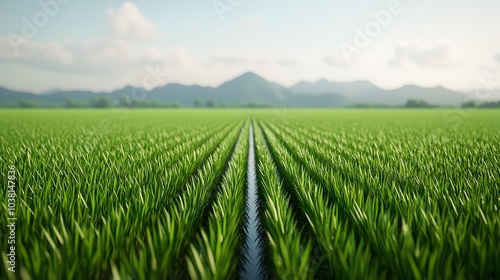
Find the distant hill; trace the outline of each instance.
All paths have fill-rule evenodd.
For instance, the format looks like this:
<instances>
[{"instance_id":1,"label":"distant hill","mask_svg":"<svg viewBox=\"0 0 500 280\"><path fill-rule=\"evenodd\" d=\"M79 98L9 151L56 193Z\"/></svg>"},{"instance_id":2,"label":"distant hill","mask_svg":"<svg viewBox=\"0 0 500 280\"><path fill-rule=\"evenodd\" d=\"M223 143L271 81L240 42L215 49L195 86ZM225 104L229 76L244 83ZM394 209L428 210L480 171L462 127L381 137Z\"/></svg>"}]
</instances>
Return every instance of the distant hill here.
<instances>
[{"instance_id":1,"label":"distant hill","mask_svg":"<svg viewBox=\"0 0 500 280\"><path fill-rule=\"evenodd\" d=\"M49 95L60 92L62 92L65 90L57 89L51 89L53 90L46 91L41 93L41 95Z\"/></svg>"},{"instance_id":2,"label":"distant hill","mask_svg":"<svg viewBox=\"0 0 500 280\"><path fill-rule=\"evenodd\" d=\"M287 99L287 95L289 95L288 89L277 84L269 82L261 77L251 72L248 72L234 79L223 84L215 89L218 98L229 104L247 103L258 104L264 104L277 105L286 103Z\"/></svg>"},{"instance_id":3,"label":"distant hill","mask_svg":"<svg viewBox=\"0 0 500 280\"><path fill-rule=\"evenodd\" d=\"M347 83L329 82L325 80L321 80L315 83L301 82L290 88L292 91L298 93L320 94L331 93L336 93L344 97L345 105L362 104L385 105L393 106L400 105L411 99L424 100L431 104L444 106L455 105L459 105L470 99L463 94L452 91L442 87L428 88L424 88L413 85L406 86L392 90L388 90L382 89L366 81L358 81Z\"/></svg>"},{"instance_id":4,"label":"distant hill","mask_svg":"<svg viewBox=\"0 0 500 280\"><path fill-rule=\"evenodd\" d=\"M0 87L0 102L3 103L11 103L17 102L21 100L31 100L42 101L43 97L42 96L31 93L21 92L17 91L13 91L5 88Z\"/></svg>"},{"instance_id":5,"label":"distant hill","mask_svg":"<svg viewBox=\"0 0 500 280\"><path fill-rule=\"evenodd\" d=\"M341 94L347 97L355 95L361 93L365 92L369 92L380 89L368 81L358 81L346 83L338 82L330 82L324 79L322 79L315 83L303 82L299 82L294 86L290 88L293 92L300 93L318 94L333 93L333 92Z\"/></svg>"},{"instance_id":6,"label":"distant hill","mask_svg":"<svg viewBox=\"0 0 500 280\"><path fill-rule=\"evenodd\" d=\"M20 104L46 106L67 106L73 104L84 106L90 104L96 100L109 99L122 104L133 101L137 104L178 104L184 106L191 106L196 102L203 104L210 102L214 104L230 106L245 106L250 105L304 107L335 107L361 105L402 106L410 99L423 100L431 104L444 106L461 104L470 98L463 94L452 91L442 87L426 88L410 85L392 90L382 89L367 81L357 81L348 83L330 82L326 80L321 80L315 83L301 82L289 88L268 81L252 72L248 72L215 88L195 85L169 84L149 90L128 86L111 92L71 91L56 90L38 94L19 92L0 87L0 106L19 106Z\"/></svg>"}]
</instances>

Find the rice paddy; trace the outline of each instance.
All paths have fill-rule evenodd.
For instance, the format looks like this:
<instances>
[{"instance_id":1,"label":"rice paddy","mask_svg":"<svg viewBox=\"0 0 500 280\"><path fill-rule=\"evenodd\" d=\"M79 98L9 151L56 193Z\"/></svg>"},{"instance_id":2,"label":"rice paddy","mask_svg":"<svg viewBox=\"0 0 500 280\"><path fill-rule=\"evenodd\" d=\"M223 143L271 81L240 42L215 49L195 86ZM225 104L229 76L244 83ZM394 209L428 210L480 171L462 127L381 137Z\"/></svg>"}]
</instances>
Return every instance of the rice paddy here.
<instances>
[{"instance_id":1,"label":"rice paddy","mask_svg":"<svg viewBox=\"0 0 500 280\"><path fill-rule=\"evenodd\" d=\"M9 167L15 166L15 246L16 274L8 273L10 247L8 226L0 227L2 264L0 278L13 279L266 279L499 279L500 272L500 111L491 110L468 112L450 121L445 110L247 110L131 110L127 115L106 110L0 110L0 156L2 180L1 224L8 224ZM248 253L257 250L257 261ZM255 193L249 192L250 184L255 184Z\"/></svg>"}]
</instances>

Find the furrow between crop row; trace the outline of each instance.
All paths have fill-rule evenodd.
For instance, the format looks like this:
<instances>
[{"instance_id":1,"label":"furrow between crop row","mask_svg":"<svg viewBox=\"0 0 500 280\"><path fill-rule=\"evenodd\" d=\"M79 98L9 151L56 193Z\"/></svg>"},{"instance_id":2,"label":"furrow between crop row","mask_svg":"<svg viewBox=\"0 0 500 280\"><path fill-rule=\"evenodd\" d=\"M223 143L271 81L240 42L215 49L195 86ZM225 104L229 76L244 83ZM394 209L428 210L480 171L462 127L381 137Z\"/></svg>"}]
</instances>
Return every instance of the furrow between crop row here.
<instances>
[{"instance_id":1,"label":"furrow between crop row","mask_svg":"<svg viewBox=\"0 0 500 280\"><path fill-rule=\"evenodd\" d=\"M247 237L245 247L245 256L246 260L244 264L244 270L242 273L242 279L252 280L257 279L261 279L264 275L262 263L263 263L262 257L263 254L261 245L262 243L262 238L260 234L260 228L261 224L259 215L258 214L260 202L258 198L259 193L257 187L255 151L254 128L253 120L249 127L249 141L247 167L248 185L246 199L246 215L247 221L245 230Z\"/></svg>"}]
</instances>

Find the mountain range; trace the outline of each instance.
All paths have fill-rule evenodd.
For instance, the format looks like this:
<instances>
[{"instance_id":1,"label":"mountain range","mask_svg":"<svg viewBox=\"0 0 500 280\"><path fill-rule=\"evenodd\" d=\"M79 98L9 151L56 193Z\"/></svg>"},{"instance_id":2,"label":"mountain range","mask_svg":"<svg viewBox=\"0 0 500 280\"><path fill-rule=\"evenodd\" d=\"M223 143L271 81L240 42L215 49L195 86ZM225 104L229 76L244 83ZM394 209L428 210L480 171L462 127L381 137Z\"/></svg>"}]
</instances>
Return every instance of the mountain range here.
<instances>
[{"instance_id":1,"label":"mountain range","mask_svg":"<svg viewBox=\"0 0 500 280\"><path fill-rule=\"evenodd\" d=\"M211 102L228 106L278 106L301 107L337 107L361 105L388 106L403 106L409 99L422 100L434 105L445 106L459 105L470 99L468 96L442 87L426 88L410 85L392 90L382 89L367 81L358 81L346 83L332 82L325 80L321 80L314 83L300 82L290 88L268 81L252 72L248 72L217 87L204 87L196 85L190 86L172 83L147 91L143 89L129 86L111 92L73 91L55 90L39 94L14 91L0 87L0 106L14 106L22 102L30 102L45 106L64 106L69 101L83 104L98 99L121 100L125 99L146 102L175 103L185 106L193 106L193 104Z\"/></svg>"}]
</instances>

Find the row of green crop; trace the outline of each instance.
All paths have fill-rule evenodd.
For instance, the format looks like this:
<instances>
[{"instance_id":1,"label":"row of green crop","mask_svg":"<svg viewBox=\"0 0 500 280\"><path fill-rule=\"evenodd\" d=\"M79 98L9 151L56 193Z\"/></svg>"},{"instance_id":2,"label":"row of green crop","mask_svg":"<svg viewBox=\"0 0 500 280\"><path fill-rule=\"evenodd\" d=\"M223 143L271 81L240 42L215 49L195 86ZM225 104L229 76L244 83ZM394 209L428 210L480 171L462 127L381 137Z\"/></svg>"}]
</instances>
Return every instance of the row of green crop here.
<instances>
[{"instance_id":1,"label":"row of green crop","mask_svg":"<svg viewBox=\"0 0 500 280\"><path fill-rule=\"evenodd\" d=\"M158 218L158 228L148 228L146 237L141 243L141 247L137 253L137 257L132 265L140 279L179 279L185 272L185 261L183 257L192 237L196 232L199 225L202 221L203 215L206 209L211 202L212 194L225 169L234 147L240 131L239 129L233 129L230 133L222 142L214 153L210 155L208 159L192 178L178 198L175 204L167 205L163 214ZM130 266L126 265L120 270L122 274L130 273Z\"/></svg>"},{"instance_id":2,"label":"row of green crop","mask_svg":"<svg viewBox=\"0 0 500 280\"><path fill-rule=\"evenodd\" d=\"M13 118L0 121L7 129L0 132L0 161L15 163L18 172L17 245L19 274L6 273L5 244L1 244L3 264L0 278L15 277L27 279L233 279L243 276L247 171L249 139L255 142L260 226L264 256L263 266L271 279L373 279L377 278L412 279L499 279L500 248L498 241L500 234L500 193L498 161L497 132L477 128L463 137L452 131L447 141L426 137L428 125L415 127L387 122L387 128L374 123L349 125L324 117L278 118L259 113L253 121L255 135L249 135L250 122L240 115L233 120L220 111L217 116L208 114L201 117L182 115L183 119L133 119L126 123L115 119L112 126L95 128L100 116L87 116L92 120L64 118L56 121L42 114L27 124ZM1 227L0 235L2 241L8 229ZM2 201L2 210L7 210L6 204Z\"/></svg>"},{"instance_id":3,"label":"row of green crop","mask_svg":"<svg viewBox=\"0 0 500 280\"><path fill-rule=\"evenodd\" d=\"M465 204L471 196L476 197L484 192L482 188L496 184L498 172L495 167L500 162L495 156L499 151L495 144L495 134L483 130L481 134L475 133L471 136L455 135L453 142L430 142L422 136L427 133L412 130L401 135L404 130L395 128L383 130L383 137L373 137L368 131L346 134L331 131L326 127L315 127L309 130L304 124L294 124L293 127L288 126L286 132L293 131L297 133L310 133L310 139L300 139L307 142L307 145L321 145L326 147L323 154L332 159L337 158L339 166L347 171L355 171L360 169L365 172L371 172L369 179L375 184L387 184L383 180L397 183L404 193L419 192L419 195L426 195L432 191L438 186L443 191L452 191L459 194ZM425 181L421 178L425 174ZM374 169L373 162L377 163ZM432 199L429 203L433 203Z\"/></svg>"},{"instance_id":4,"label":"row of green crop","mask_svg":"<svg viewBox=\"0 0 500 280\"><path fill-rule=\"evenodd\" d=\"M392 171L387 167L389 159L384 159L384 165L378 159L376 162L370 161L371 155L365 155L361 158L354 158L346 156L342 156L342 164L337 164L334 154L340 154L339 150L332 146L332 141L328 141L329 137L320 135L311 135L310 139L300 138L300 132L285 127L281 134L285 133L287 139L296 140L296 144L311 147L308 156L317 159L327 168L334 166L337 174L335 180L343 180L343 184L362 190L365 198L370 195L382 198L395 214L405 214L410 211L419 211L423 206L426 211L436 212L438 205L440 214L451 212L457 217L459 212L474 215L477 221L482 219L482 213L494 211L500 195L499 190L494 181L471 184L463 182L460 176L443 176L443 183L437 184L431 178L431 174L421 169L413 171L409 171L405 174L408 178L404 179L398 178L397 171ZM429 159L418 157L405 160L405 164L411 165L415 162L429 161ZM378 157L387 157L387 154L395 154L389 151L377 153ZM387 192L386 188L391 188L394 192ZM321 150L315 149L320 142ZM482 227L485 223L479 223L477 227ZM361 169L357 172L352 172L352 169ZM462 172L463 176L468 176L467 172ZM464 161L457 158L458 163ZM423 223L417 221L416 226ZM453 192L454 199L450 199ZM461 157L458 153L455 157ZM487 177L491 175L487 174L483 175ZM390 142L386 145L390 147Z\"/></svg>"},{"instance_id":5,"label":"row of green crop","mask_svg":"<svg viewBox=\"0 0 500 280\"><path fill-rule=\"evenodd\" d=\"M244 259L242 249L244 245L243 241L245 237L243 230L243 226L245 222L245 212L247 177L247 166L249 142L248 122L244 127L237 146L222 181L219 191L212 205L206 229L202 228L198 234L196 240L190 246L190 251L187 259L189 271L191 279L234 279L238 276L238 272Z\"/></svg>"},{"instance_id":6,"label":"row of green crop","mask_svg":"<svg viewBox=\"0 0 500 280\"><path fill-rule=\"evenodd\" d=\"M465 274L468 278L477 275L484 277L498 273L497 268L488 264L492 260L500 260L496 237L500 231L500 222L496 205L499 197L498 186L494 182L476 186L472 192L468 192L471 186L462 186L461 177L441 175L451 184L442 183L438 189L426 179L428 175L421 171L410 174L421 180L426 191L407 199L396 199L393 191L400 196L414 182L410 181L406 184L383 184L379 182L370 181L370 176L365 177L361 184L354 185L342 183L349 186L354 190L359 190L358 195L337 192L334 196L339 197L348 210L358 205L367 213L367 220L374 221L363 225L357 225L357 231L371 241L372 247L388 260L386 266L393 268L396 261L403 262L400 255L394 252L401 246L390 242L380 242L388 232L380 216L393 217L393 221L409 229L410 233L406 237L408 244L415 244L415 259L419 260L418 268L421 273L439 265L457 275ZM325 185L339 184L339 171L329 168L334 165L323 156L328 148L324 147L320 150L315 146L307 146L315 158L323 160L318 170L312 172L322 179ZM289 130L286 135L290 150L302 143L293 141L301 137ZM376 169L377 165L373 164L369 166L363 166L363 170ZM464 194L470 193L468 198L460 198ZM406 164L411 164L412 160L405 160ZM451 264L443 264L444 260ZM427 203L430 199L434 203ZM393 233L398 237L397 231ZM350 220L356 220L354 216ZM458 159L457 162L464 162Z\"/></svg>"},{"instance_id":7,"label":"row of green crop","mask_svg":"<svg viewBox=\"0 0 500 280\"><path fill-rule=\"evenodd\" d=\"M19 128L0 135L5 140L0 147L2 160L13 162L18 170L18 205L16 215L20 222L17 229L17 261L19 265L17 277L36 279L87 279L106 278L119 275L141 279L161 278L187 275L187 251L207 213L240 131L241 123L213 117L210 124L207 120L183 124L164 125L168 132L158 130L157 126L147 125L152 131L141 131L142 123L128 129L115 128L100 135L67 125L64 137L59 126L48 126L46 131L38 131L40 137L29 137L20 141L12 141L14 136L19 134ZM2 264L2 278L14 276L6 273L6 265ZM4 243L1 256L5 259ZM1 228L0 232L3 237L6 229ZM45 139L47 144L36 139ZM241 169L240 164L231 163ZM2 202L2 209L8 207Z\"/></svg>"},{"instance_id":8,"label":"row of green crop","mask_svg":"<svg viewBox=\"0 0 500 280\"><path fill-rule=\"evenodd\" d=\"M266 251L265 261L271 278L276 279L312 279L314 270L311 266L309 259L311 252L311 242L302 237L301 232L297 225L288 195L284 192L281 180L278 176L276 167L268 151L260 129L256 129L255 137L257 160L259 196L261 211L261 227L265 242L264 247Z\"/></svg>"},{"instance_id":9,"label":"row of green crop","mask_svg":"<svg viewBox=\"0 0 500 280\"><path fill-rule=\"evenodd\" d=\"M334 138L325 136L329 133L326 127L316 130L304 123L302 127L295 122L264 122L263 126L275 160L281 167L281 174L288 183L291 194L296 196L300 209L305 209L297 189L304 188L315 191L310 185L319 186L317 190L323 192L324 196L313 201L327 200L323 213L334 211L336 218L344 227L344 235L351 239L351 248L343 258L356 260L370 269L347 265L344 270L332 260L342 248L343 235L336 239L329 235L321 236L318 231L313 234L324 254L328 254L328 276L361 277L430 278L485 278L499 276L498 268L492 264L500 262L498 242L500 221L496 207L498 203L498 186L491 182L481 184L479 189L468 193L461 188L455 188L443 183L438 186L427 181L427 173L406 168L406 180L395 180L387 170L378 170L380 166L363 152L371 144L360 142L364 138L357 135L354 140L359 141L352 145L344 139L344 147ZM397 150L392 150L390 141L376 155L383 157L398 156ZM439 174L444 179L460 185L460 177L450 177L449 173ZM311 228L322 225L327 229L329 224L308 220ZM324 238L332 238L337 245L329 248L323 244L330 244ZM423 181L420 191L412 184ZM459 195L464 193L470 197L466 202ZM406 159L404 164L412 164L412 160ZM417 158L416 162L432 158ZM441 153L440 158L447 156ZM482 160L490 161L483 156ZM482 174L487 177L492 175Z\"/></svg>"},{"instance_id":10,"label":"row of green crop","mask_svg":"<svg viewBox=\"0 0 500 280\"><path fill-rule=\"evenodd\" d=\"M306 217L308 228L314 238L314 246L318 248L318 253L312 261L322 263L315 275L319 277L349 279L369 279L384 276L379 274L377 261L372 259L372 254L364 241L355 237L354 233L347 231L347 223L340 219L339 206L331 203L322 186L316 183L303 167L283 146L273 134L265 133L265 137L274 160L283 179L288 193L293 197L301 214Z\"/></svg>"},{"instance_id":11,"label":"row of green crop","mask_svg":"<svg viewBox=\"0 0 500 280\"><path fill-rule=\"evenodd\" d=\"M77 267L87 267L88 277L98 276L102 273L108 273L111 262L126 258L131 254L135 254L145 232L151 226L157 226L159 217L163 216L163 211L182 186L189 180L203 160L202 156L208 157L219 144L220 140L227 136L227 128L199 147L192 150L192 161L178 161L164 168L164 174L159 174L162 184L148 184L141 181L142 172L138 172L134 177L134 168L123 171L135 181L120 180L120 174L113 176L112 172L105 176L106 164L95 158L85 171L79 174L80 177L91 177L95 170L101 172L88 182L72 182L67 186L60 185L56 182L51 182L49 178L58 177L45 170L44 187L32 195L33 206L21 207L28 215L19 217L23 222L17 231L21 239L19 260L35 278L53 273L59 278L65 275L71 275ZM28 180L23 180L21 186L36 184ZM62 179L57 180L68 183Z\"/></svg>"}]
</instances>

